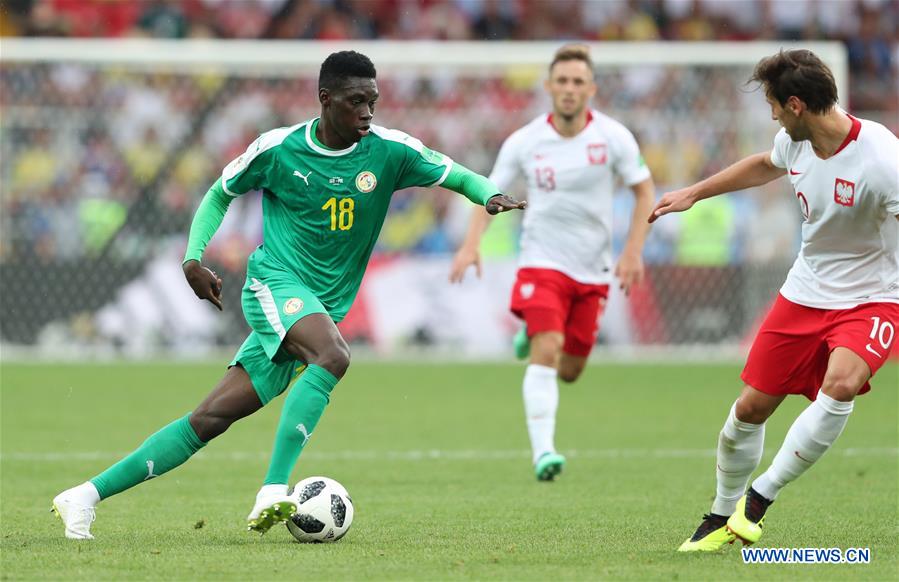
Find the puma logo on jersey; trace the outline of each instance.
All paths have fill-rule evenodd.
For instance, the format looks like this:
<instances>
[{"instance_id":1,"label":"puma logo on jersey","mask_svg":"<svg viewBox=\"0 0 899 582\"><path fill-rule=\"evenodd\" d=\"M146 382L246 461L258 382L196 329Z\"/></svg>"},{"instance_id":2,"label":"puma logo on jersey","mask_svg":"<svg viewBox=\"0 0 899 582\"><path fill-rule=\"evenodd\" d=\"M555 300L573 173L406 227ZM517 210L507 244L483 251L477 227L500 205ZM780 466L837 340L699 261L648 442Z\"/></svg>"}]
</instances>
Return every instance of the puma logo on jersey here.
<instances>
[{"instance_id":1,"label":"puma logo on jersey","mask_svg":"<svg viewBox=\"0 0 899 582\"><path fill-rule=\"evenodd\" d=\"M844 206L851 207L854 205L854 192L855 184L852 182L838 178L835 179L834 201L839 204Z\"/></svg>"},{"instance_id":2,"label":"puma logo on jersey","mask_svg":"<svg viewBox=\"0 0 899 582\"><path fill-rule=\"evenodd\" d=\"M296 426L296 430L302 434L304 438L302 445L305 446L306 442L308 441L312 434L311 432L308 432L304 424L301 423Z\"/></svg>"},{"instance_id":3,"label":"puma logo on jersey","mask_svg":"<svg viewBox=\"0 0 899 582\"><path fill-rule=\"evenodd\" d=\"M160 476L153 473L154 467L154 460L147 460L146 462L148 473L144 480L145 481Z\"/></svg>"},{"instance_id":4,"label":"puma logo on jersey","mask_svg":"<svg viewBox=\"0 0 899 582\"><path fill-rule=\"evenodd\" d=\"M304 175L296 169L293 173L294 176L298 177L303 179L307 187L308 186L309 186L308 178L311 174L313 172L309 171L306 175Z\"/></svg>"}]
</instances>

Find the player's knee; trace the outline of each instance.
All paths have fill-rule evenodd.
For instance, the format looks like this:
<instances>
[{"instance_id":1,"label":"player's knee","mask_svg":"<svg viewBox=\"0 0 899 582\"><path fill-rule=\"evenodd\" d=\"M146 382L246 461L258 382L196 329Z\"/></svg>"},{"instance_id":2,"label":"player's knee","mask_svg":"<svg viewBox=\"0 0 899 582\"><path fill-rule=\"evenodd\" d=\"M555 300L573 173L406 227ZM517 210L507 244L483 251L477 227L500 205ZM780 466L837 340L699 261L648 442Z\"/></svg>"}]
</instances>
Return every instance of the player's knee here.
<instances>
[{"instance_id":1,"label":"player's knee","mask_svg":"<svg viewBox=\"0 0 899 582\"><path fill-rule=\"evenodd\" d=\"M742 396L736 402L735 414L736 419L742 422L753 424L761 424L765 422L772 412L770 408L767 404Z\"/></svg>"},{"instance_id":2,"label":"player's knee","mask_svg":"<svg viewBox=\"0 0 899 582\"><path fill-rule=\"evenodd\" d=\"M228 415L224 415L216 412L206 407L202 406L190 415L189 421L197 436L202 441L207 442L225 432L236 419Z\"/></svg>"},{"instance_id":3,"label":"player's knee","mask_svg":"<svg viewBox=\"0 0 899 582\"><path fill-rule=\"evenodd\" d=\"M558 376L560 380L566 383L573 383L579 378L583 371L583 366L561 366L558 372Z\"/></svg>"},{"instance_id":4,"label":"player's knee","mask_svg":"<svg viewBox=\"0 0 899 582\"><path fill-rule=\"evenodd\" d=\"M350 351L346 343L337 343L322 351L314 360L309 362L325 369L339 379L343 377L350 365Z\"/></svg>"},{"instance_id":5,"label":"player's knee","mask_svg":"<svg viewBox=\"0 0 899 582\"><path fill-rule=\"evenodd\" d=\"M856 378L849 374L839 373L828 373L825 377L820 390L828 396L836 400L844 402L848 402L854 399L864 382Z\"/></svg>"}]
</instances>

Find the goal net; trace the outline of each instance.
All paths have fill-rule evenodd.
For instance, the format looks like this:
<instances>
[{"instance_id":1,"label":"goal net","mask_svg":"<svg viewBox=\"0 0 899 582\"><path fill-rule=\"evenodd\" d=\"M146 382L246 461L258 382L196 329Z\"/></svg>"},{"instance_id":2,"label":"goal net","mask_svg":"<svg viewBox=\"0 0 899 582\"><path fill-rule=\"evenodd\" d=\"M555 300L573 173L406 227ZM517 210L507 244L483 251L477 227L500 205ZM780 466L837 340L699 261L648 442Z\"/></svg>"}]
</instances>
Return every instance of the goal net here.
<instances>
[{"instance_id":1,"label":"goal net","mask_svg":"<svg viewBox=\"0 0 899 582\"><path fill-rule=\"evenodd\" d=\"M418 43L374 42L343 44L299 42L4 39L2 61L2 145L0 149L0 336L5 352L32 355L194 356L238 346L248 330L239 309L246 257L262 240L259 194L236 199L204 259L224 278L225 313L196 301L179 268L192 215L206 189L260 132L317 116L317 75L320 62L333 50L352 49L369 54L377 68L381 97L374 122L403 130L476 171L488 174L500 144L510 133L550 107L542 86L548 62L560 43ZM655 224L645 248L647 281L627 299L615 288L602 321L599 354L706 357L710 352L737 355L773 298L798 249L799 211L786 181L778 181L770 186L706 201L687 214L667 217ZM381 354L504 357L518 323L506 312L514 272L519 219L508 214L496 219L484 240L484 278L451 287L447 281L450 257L463 236L471 205L451 191L410 189L396 194L356 305L341 328L349 342ZM660 193L695 181L748 154L770 149L776 129L762 95L745 84L757 59L790 45L770 43L605 43L592 45L599 91L594 106L628 126L637 137ZM839 43L806 43L834 69L841 95L846 95L846 55ZM632 194L624 187L616 196L613 240L618 253L626 237L632 208Z\"/></svg>"}]
</instances>

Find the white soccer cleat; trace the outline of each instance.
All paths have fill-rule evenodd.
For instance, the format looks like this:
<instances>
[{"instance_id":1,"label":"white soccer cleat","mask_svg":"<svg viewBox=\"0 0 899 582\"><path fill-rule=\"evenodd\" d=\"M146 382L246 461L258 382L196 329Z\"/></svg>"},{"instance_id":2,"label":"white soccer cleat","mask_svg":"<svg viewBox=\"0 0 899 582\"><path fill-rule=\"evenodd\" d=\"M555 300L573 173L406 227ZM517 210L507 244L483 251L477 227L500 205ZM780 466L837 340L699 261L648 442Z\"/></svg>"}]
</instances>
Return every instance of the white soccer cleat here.
<instances>
[{"instance_id":1,"label":"white soccer cleat","mask_svg":"<svg viewBox=\"0 0 899 582\"><path fill-rule=\"evenodd\" d=\"M79 503L74 499L73 488L62 492L54 498L51 511L60 517L65 526L65 537L69 539L89 540L95 538L90 532L91 525L96 518L94 507Z\"/></svg>"},{"instance_id":2,"label":"white soccer cleat","mask_svg":"<svg viewBox=\"0 0 899 582\"><path fill-rule=\"evenodd\" d=\"M297 511L297 504L296 500L284 494L273 494L269 495L261 494L257 498L254 506L247 518L247 530L264 534L276 524L287 521Z\"/></svg>"}]
</instances>

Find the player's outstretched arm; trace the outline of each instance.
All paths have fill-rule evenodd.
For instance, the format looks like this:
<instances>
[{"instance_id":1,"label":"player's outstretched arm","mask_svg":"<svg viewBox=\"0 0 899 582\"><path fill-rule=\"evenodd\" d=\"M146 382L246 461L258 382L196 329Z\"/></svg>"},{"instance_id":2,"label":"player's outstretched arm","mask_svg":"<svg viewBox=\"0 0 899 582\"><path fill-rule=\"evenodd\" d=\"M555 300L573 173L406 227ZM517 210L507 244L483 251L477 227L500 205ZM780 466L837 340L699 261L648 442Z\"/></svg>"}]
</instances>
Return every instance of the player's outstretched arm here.
<instances>
[{"instance_id":1,"label":"player's outstretched arm","mask_svg":"<svg viewBox=\"0 0 899 582\"><path fill-rule=\"evenodd\" d=\"M219 180L209 190L204 197L193 219L190 230L187 248L182 267L188 283L198 298L210 301L221 311L223 307L221 299L222 281L214 272L201 264L202 255L208 243L219 227L233 198L225 193Z\"/></svg>"},{"instance_id":2,"label":"player's outstretched arm","mask_svg":"<svg viewBox=\"0 0 899 582\"><path fill-rule=\"evenodd\" d=\"M500 189L487 178L470 170L460 164L455 163L444 181L439 185L461 194L473 202L484 206L489 214L493 215L506 211L525 208L527 203L523 201L518 201L500 192Z\"/></svg>"},{"instance_id":3,"label":"player's outstretched arm","mask_svg":"<svg viewBox=\"0 0 899 582\"><path fill-rule=\"evenodd\" d=\"M769 152L762 152L748 157L711 176L691 186L667 193L659 200L649 217L648 221L652 223L659 217L672 212L679 212L689 209L692 205L701 200L725 193L762 185L782 176L786 173L786 169L775 166L772 162Z\"/></svg>"}]
</instances>

